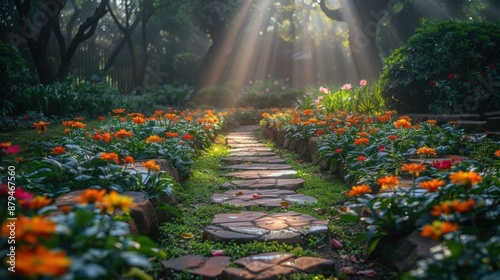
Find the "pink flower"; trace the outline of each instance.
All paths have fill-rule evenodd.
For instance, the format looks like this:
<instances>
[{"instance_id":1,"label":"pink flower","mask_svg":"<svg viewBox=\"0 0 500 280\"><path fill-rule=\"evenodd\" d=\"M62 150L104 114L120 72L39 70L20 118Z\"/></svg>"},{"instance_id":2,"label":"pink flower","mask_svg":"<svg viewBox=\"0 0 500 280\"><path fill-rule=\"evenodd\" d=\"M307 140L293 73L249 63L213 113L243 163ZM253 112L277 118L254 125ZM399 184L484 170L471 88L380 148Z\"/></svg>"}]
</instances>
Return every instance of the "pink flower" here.
<instances>
[{"instance_id":1,"label":"pink flower","mask_svg":"<svg viewBox=\"0 0 500 280\"><path fill-rule=\"evenodd\" d=\"M224 255L224 251L222 250L211 250L212 257L213 256L222 256Z\"/></svg>"},{"instance_id":2,"label":"pink flower","mask_svg":"<svg viewBox=\"0 0 500 280\"><path fill-rule=\"evenodd\" d=\"M360 86L366 86L367 82L365 79L360 80L360 84L359 82Z\"/></svg>"},{"instance_id":3,"label":"pink flower","mask_svg":"<svg viewBox=\"0 0 500 280\"><path fill-rule=\"evenodd\" d=\"M21 187L17 187L14 193L14 197L20 200L30 200L35 196L31 193L26 191ZM9 189L7 184L1 184L0 187L0 195L7 196L9 193Z\"/></svg>"},{"instance_id":4,"label":"pink flower","mask_svg":"<svg viewBox=\"0 0 500 280\"><path fill-rule=\"evenodd\" d=\"M434 167L441 170L445 170L449 169L453 166L453 162L450 160L444 160L440 161L435 161L432 163Z\"/></svg>"},{"instance_id":5,"label":"pink flower","mask_svg":"<svg viewBox=\"0 0 500 280\"><path fill-rule=\"evenodd\" d=\"M348 83L347 83L343 85L341 89L344 90L349 91L352 87L352 85Z\"/></svg>"},{"instance_id":6,"label":"pink flower","mask_svg":"<svg viewBox=\"0 0 500 280\"><path fill-rule=\"evenodd\" d=\"M277 86L279 83L278 79L277 81L276 79L274 82L274 86L275 84Z\"/></svg>"},{"instance_id":7,"label":"pink flower","mask_svg":"<svg viewBox=\"0 0 500 280\"><path fill-rule=\"evenodd\" d=\"M11 146L6 149L5 152L7 154L16 154L20 152L21 151L20 146L21 145L14 145L16 146Z\"/></svg>"},{"instance_id":8,"label":"pink flower","mask_svg":"<svg viewBox=\"0 0 500 280\"><path fill-rule=\"evenodd\" d=\"M355 256L353 255L349 257L349 260L352 262L357 262L357 260Z\"/></svg>"},{"instance_id":9,"label":"pink flower","mask_svg":"<svg viewBox=\"0 0 500 280\"><path fill-rule=\"evenodd\" d=\"M437 86L436 85L435 81L429 81L428 85L429 83L429 86L433 87Z\"/></svg>"},{"instance_id":10,"label":"pink flower","mask_svg":"<svg viewBox=\"0 0 500 280\"><path fill-rule=\"evenodd\" d=\"M455 78L455 74L452 73L448 75L448 79L454 79Z\"/></svg>"},{"instance_id":11,"label":"pink flower","mask_svg":"<svg viewBox=\"0 0 500 280\"><path fill-rule=\"evenodd\" d=\"M269 87L268 89L267 87L265 90L265 93L269 93L270 91Z\"/></svg>"},{"instance_id":12,"label":"pink flower","mask_svg":"<svg viewBox=\"0 0 500 280\"><path fill-rule=\"evenodd\" d=\"M321 92L325 94L329 94L330 92L330 90L329 89L324 87L320 87L319 90Z\"/></svg>"},{"instance_id":13,"label":"pink flower","mask_svg":"<svg viewBox=\"0 0 500 280\"><path fill-rule=\"evenodd\" d=\"M342 248L343 246L341 242L339 240L332 238L330 242L330 243L332 246L333 247L337 249Z\"/></svg>"},{"instance_id":14,"label":"pink flower","mask_svg":"<svg viewBox=\"0 0 500 280\"><path fill-rule=\"evenodd\" d=\"M263 196L259 194L253 194L253 198L258 199L264 198L263 197Z\"/></svg>"},{"instance_id":15,"label":"pink flower","mask_svg":"<svg viewBox=\"0 0 500 280\"><path fill-rule=\"evenodd\" d=\"M357 275L361 275L372 278L376 276L376 272L375 271L370 269L371 270L367 270L359 271L358 270Z\"/></svg>"}]
</instances>

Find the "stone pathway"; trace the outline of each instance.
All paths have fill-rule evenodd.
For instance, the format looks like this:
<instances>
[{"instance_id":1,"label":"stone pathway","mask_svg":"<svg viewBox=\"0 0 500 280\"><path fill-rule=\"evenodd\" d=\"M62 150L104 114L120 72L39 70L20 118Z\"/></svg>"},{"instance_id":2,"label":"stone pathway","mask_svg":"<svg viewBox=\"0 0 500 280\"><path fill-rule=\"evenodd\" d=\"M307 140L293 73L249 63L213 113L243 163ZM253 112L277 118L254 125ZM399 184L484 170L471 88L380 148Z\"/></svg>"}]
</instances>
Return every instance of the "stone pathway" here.
<instances>
[{"instance_id":1,"label":"stone pathway","mask_svg":"<svg viewBox=\"0 0 500 280\"><path fill-rule=\"evenodd\" d=\"M237 132L231 133L227 136L227 143L232 149L228 157L222 160L229 164L221 169L231 171L221 176L235 179L221 186L226 192L213 194L212 203L227 204L248 209L253 206L260 206L268 208L287 207L293 203L306 204L312 204L317 202L316 198L295 193L304 183L303 179L294 177L296 173L291 166L287 164L268 147L258 141L253 135L253 131L261 128L257 126L242 126ZM298 245L302 242L304 236L328 233L328 220L320 220L305 214L294 212L275 213L243 211L239 213L221 214L216 215L211 223L204 228L203 239L217 242L232 241L240 243L256 241L275 241ZM222 256L206 258L201 256L189 255L161 262L164 268L176 271L187 271L191 274L202 276L206 279L272 279L298 272L312 272L318 269L334 269L333 261L321 258L305 257L297 257L291 253L274 252L251 255L234 261L234 265L229 266L231 261L230 257Z\"/></svg>"}]
</instances>

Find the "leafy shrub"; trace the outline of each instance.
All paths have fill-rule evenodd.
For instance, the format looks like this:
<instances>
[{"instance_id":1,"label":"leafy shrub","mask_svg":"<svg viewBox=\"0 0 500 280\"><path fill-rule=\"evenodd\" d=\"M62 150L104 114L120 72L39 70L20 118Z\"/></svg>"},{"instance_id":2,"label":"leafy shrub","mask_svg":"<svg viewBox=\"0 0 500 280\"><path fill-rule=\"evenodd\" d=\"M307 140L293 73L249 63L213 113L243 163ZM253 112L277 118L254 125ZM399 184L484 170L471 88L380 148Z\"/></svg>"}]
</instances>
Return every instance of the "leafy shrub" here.
<instances>
[{"instance_id":1,"label":"leafy shrub","mask_svg":"<svg viewBox=\"0 0 500 280\"><path fill-rule=\"evenodd\" d=\"M227 108L234 107L237 103L240 97L240 86L234 82L228 82L224 84L219 86L208 86L201 89L195 94L191 101L193 101L195 106L201 108L205 107L212 108Z\"/></svg>"},{"instance_id":2,"label":"leafy shrub","mask_svg":"<svg viewBox=\"0 0 500 280\"><path fill-rule=\"evenodd\" d=\"M2 103L1 107L7 109L11 110L13 105L12 102L13 97L26 82L28 77L28 72L25 61L21 57L16 48L9 44L0 41L0 83L2 86Z\"/></svg>"},{"instance_id":3,"label":"leafy shrub","mask_svg":"<svg viewBox=\"0 0 500 280\"><path fill-rule=\"evenodd\" d=\"M242 107L251 106L259 109L273 107L291 107L295 106L296 101L299 97L304 95L303 90L295 89L290 87L288 78L284 80L274 79L249 81L249 84L244 87L243 86L241 98L238 105Z\"/></svg>"},{"instance_id":4,"label":"leafy shrub","mask_svg":"<svg viewBox=\"0 0 500 280\"><path fill-rule=\"evenodd\" d=\"M424 22L422 27L418 29L415 35L411 37L406 45L398 49L385 60L386 65L381 78L382 84L382 91L392 107L402 112L463 113L461 112L477 113L500 108L500 89L498 85L500 78L497 68L500 64L500 24L488 22L459 22L451 20L442 22Z\"/></svg>"}]
</instances>

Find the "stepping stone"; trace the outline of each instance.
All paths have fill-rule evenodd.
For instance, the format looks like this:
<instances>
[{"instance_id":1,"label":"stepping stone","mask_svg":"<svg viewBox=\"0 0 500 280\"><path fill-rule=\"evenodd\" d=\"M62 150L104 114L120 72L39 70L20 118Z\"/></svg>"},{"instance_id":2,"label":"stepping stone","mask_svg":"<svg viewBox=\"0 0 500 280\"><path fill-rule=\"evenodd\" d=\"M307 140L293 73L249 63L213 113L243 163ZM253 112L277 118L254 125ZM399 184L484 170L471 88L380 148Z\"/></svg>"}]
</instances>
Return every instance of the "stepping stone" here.
<instances>
[{"instance_id":1,"label":"stepping stone","mask_svg":"<svg viewBox=\"0 0 500 280\"><path fill-rule=\"evenodd\" d=\"M248 132L253 133L254 130L259 130L262 128L258 125L249 125L245 126L241 126L237 129L235 133Z\"/></svg>"},{"instance_id":2,"label":"stepping stone","mask_svg":"<svg viewBox=\"0 0 500 280\"><path fill-rule=\"evenodd\" d=\"M244 157L236 157L238 156L222 158L221 160L228 163L233 164L244 162L263 163L285 163L285 160L279 157L279 156L273 155L275 156L258 156L254 157L250 156Z\"/></svg>"},{"instance_id":3,"label":"stepping stone","mask_svg":"<svg viewBox=\"0 0 500 280\"><path fill-rule=\"evenodd\" d=\"M225 183L220 187L225 188L252 189L254 190L271 189L279 189L295 191L305 183L305 180L301 178L294 178L292 179L263 179L241 180L237 180Z\"/></svg>"},{"instance_id":4,"label":"stepping stone","mask_svg":"<svg viewBox=\"0 0 500 280\"><path fill-rule=\"evenodd\" d=\"M245 147L243 148L239 148L231 149L232 154L233 153L242 152L272 152L272 149L268 147Z\"/></svg>"},{"instance_id":5,"label":"stepping stone","mask_svg":"<svg viewBox=\"0 0 500 280\"><path fill-rule=\"evenodd\" d=\"M253 144L256 145L262 145L262 143L261 142L254 139L237 139L233 140L228 140L227 143L230 146L238 144L241 145Z\"/></svg>"},{"instance_id":6,"label":"stepping stone","mask_svg":"<svg viewBox=\"0 0 500 280\"><path fill-rule=\"evenodd\" d=\"M211 257L207 259L201 256L197 255L187 255L174 259L160 262L165 269L172 269L176 271L181 272L187 269L189 273L209 278L214 278L220 276L225 268L227 267L231 260L231 257L225 256Z\"/></svg>"},{"instance_id":7,"label":"stepping stone","mask_svg":"<svg viewBox=\"0 0 500 280\"><path fill-rule=\"evenodd\" d=\"M293 254L280 252L273 252L269 253L263 253L245 257L238 259L234 263L240 267L229 267L225 269L222 275L222 279L276 279L293 273L304 272L313 272L319 269L334 271L335 267L335 263L334 261L322 258L310 257L297 257Z\"/></svg>"},{"instance_id":8,"label":"stepping stone","mask_svg":"<svg viewBox=\"0 0 500 280\"><path fill-rule=\"evenodd\" d=\"M269 189L267 190L261 190L257 191L253 190L229 190L223 193L217 193L212 196L212 202L219 204L227 204L232 206L241 207L262 206L272 208L282 207L283 203L294 204L292 203L305 204L312 204L318 201L313 197L294 193L296 192L289 190Z\"/></svg>"},{"instance_id":9,"label":"stepping stone","mask_svg":"<svg viewBox=\"0 0 500 280\"><path fill-rule=\"evenodd\" d=\"M231 165L223 167L221 168L224 169L247 170L276 170L293 169L293 167L287 164L255 164L249 163L251 164L243 164Z\"/></svg>"},{"instance_id":10,"label":"stepping stone","mask_svg":"<svg viewBox=\"0 0 500 280\"><path fill-rule=\"evenodd\" d=\"M308 215L294 212L279 213L269 214L265 212L240 212L242 213L217 214L211 224L204 229L203 236L205 240L218 242L231 240L240 243L255 241L274 241L283 242L289 244L297 244L301 242L303 236L311 234L315 235L328 232L328 220L320 220Z\"/></svg>"},{"instance_id":11,"label":"stepping stone","mask_svg":"<svg viewBox=\"0 0 500 280\"><path fill-rule=\"evenodd\" d=\"M264 144L260 143L251 143L241 144L236 143L232 144L227 144L232 148L238 148L255 147L268 147Z\"/></svg>"},{"instance_id":12,"label":"stepping stone","mask_svg":"<svg viewBox=\"0 0 500 280\"><path fill-rule=\"evenodd\" d=\"M250 157L259 156L273 156L277 155L273 152L261 152L256 151L252 152L230 152L229 156L241 157L245 157L250 156Z\"/></svg>"},{"instance_id":13,"label":"stepping stone","mask_svg":"<svg viewBox=\"0 0 500 280\"><path fill-rule=\"evenodd\" d=\"M231 172L226 174L220 175L226 177L232 177L244 179L292 179L297 172L294 170L247 170L243 171Z\"/></svg>"}]
</instances>

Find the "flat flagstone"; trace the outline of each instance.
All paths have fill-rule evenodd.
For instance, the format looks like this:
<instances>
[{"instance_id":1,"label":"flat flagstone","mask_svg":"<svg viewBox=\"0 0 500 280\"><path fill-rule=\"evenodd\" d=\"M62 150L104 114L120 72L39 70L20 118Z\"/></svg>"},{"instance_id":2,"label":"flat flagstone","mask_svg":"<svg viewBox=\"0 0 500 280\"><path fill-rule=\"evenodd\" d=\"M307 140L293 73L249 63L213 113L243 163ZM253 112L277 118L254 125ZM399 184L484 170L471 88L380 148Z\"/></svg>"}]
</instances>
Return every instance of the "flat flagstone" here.
<instances>
[{"instance_id":1,"label":"flat flagstone","mask_svg":"<svg viewBox=\"0 0 500 280\"><path fill-rule=\"evenodd\" d=\"M264 152L254 151L246 152L242 151L244 152L230 152L229 156L241 157L252 156L274 156L277 155L273 152Z\"/></svg>"},{"instance_id":2,"label":"flat flagstone","mask_svg":"<svg viewBox=\"0 0 500 280\"><path fill-rule=\"evenodd\" d=\"M267 147L247 147L249 146L242 148L235 148L231 150L231 153L246 152L271 152L272 150L271 148Z\"/></svg>"},{"instance_id":3,"label":"flat flagstone","mask_svg":"<svg viewBox=\"0 0 500 280\"><path fill-rule=\"evenodd\" d=\"M217 242L233 240L239 243L255 241L278 241L290 244L295 244L300 243L304 235L326 233L328 230L328 220L320 220L308 215L294 212L279 213L269 214L265 212L240 212L242 213L220 214L216 215L211 224L204 229L203 235L204 239Z\"/></svg>"},{"instance_id":4,"label":"flat flagstone","mask_svg":"<svg viewBox=\"0 0 500 280\"><path fill-rule=\"evenodd\" d=\"M255 147L268 147L264 144L260 143L249 143L243 144L239 143L235 143L233 144L229 144L227 145L234 149L238 148Z\"/></svg>"},{"instance_id":5,"label":"flat flagstone","mask_svg":"<svg viewBox=\"0 0 500 280\"><path fill-rule=\"evenodd\" d=\"M277 189L290 190L295 191L305 183L305 180L301 178L295 178L293 179L261 179L241 180L237 180L225 183L220 187L225 188L252 189L254 190L271 189Z\"/></svg>"},{"instance_id":6,"label":"flat flagstone","mask_svg":"<svg viewBox=\"0 0 500 280\"><path fill-rule=\"evenodd\" d=\"M242 163L244 164L231 165L223 167L221 168L224 169L247 170L280 170L293 169L293 167L288 164L272 164L252 163Z\"/></svg>"},{"instance_id":7,"label":"flat flagstone","mask_svg":"<svg viewBox=\"0 0 500 280\"><path fill-rule=\"evenodd\" d=\"M227 141L227 143L229 146L237 144L257 144L262 145L262 143L261 142L256 140L255 138L250 138L252 139L231 139Z\"/></svg>"},{"instance_id":8,"label":"flat flagstone","mask_svg":"<svg viewBox=\"0 0 500 280\"><path fill-rule=\"evenodd\" d=\"M272 156L258 156L254 157L252 156L248 156L236 157L238 156L223 158L221 159L222 161L230 163L230 164L234 164L247 162L256 163L286 163L284 162L286 161L278 156L274 155Z\"/></svg>"},{"instance_id":9,"label":"flat flagstone","mask_svg":"<svg viewBox=\"0 0 500 280\"><path fill-rule=\"evenodd\" d=\"M226 177L232 177L244 179L265 179L263 178L272 179L292 179L297 172L294 170L246 170L244 171L231 172L226 174L220 175Z\"/></svg>"},{"instance_id":10,"label":"flat flagstone","mask_svg":"<svg viewBox=\"0 0 500 280\"><path fill-rule=\"evenodd\" d=\"M225 268L228 266L231 260L231 257L225 256L211 257L207 259L201 256L197 255L187 255L178 258L161 262L163 267L166 269L172 269L181 272L187 269L189 273L209 278L214 278L220 276Z\"/></svg>"},{"instance_id":11,"label":"flat flagstone","mask_svg":"<svg viewBox=\"0 0 500 280\"><path fill-rule=\"evenodd\" d=\"M257 191L253 190L229 190L223 193L217 193L212 196L212 202L219 204L226 204L238 207L262 206L272 208L283 207L285 202L289 204L297 203L300 204L312 204L318 201L313 197L294 193L296 192L290 190L270 189Z\"/></svg>"}]
</instances>

